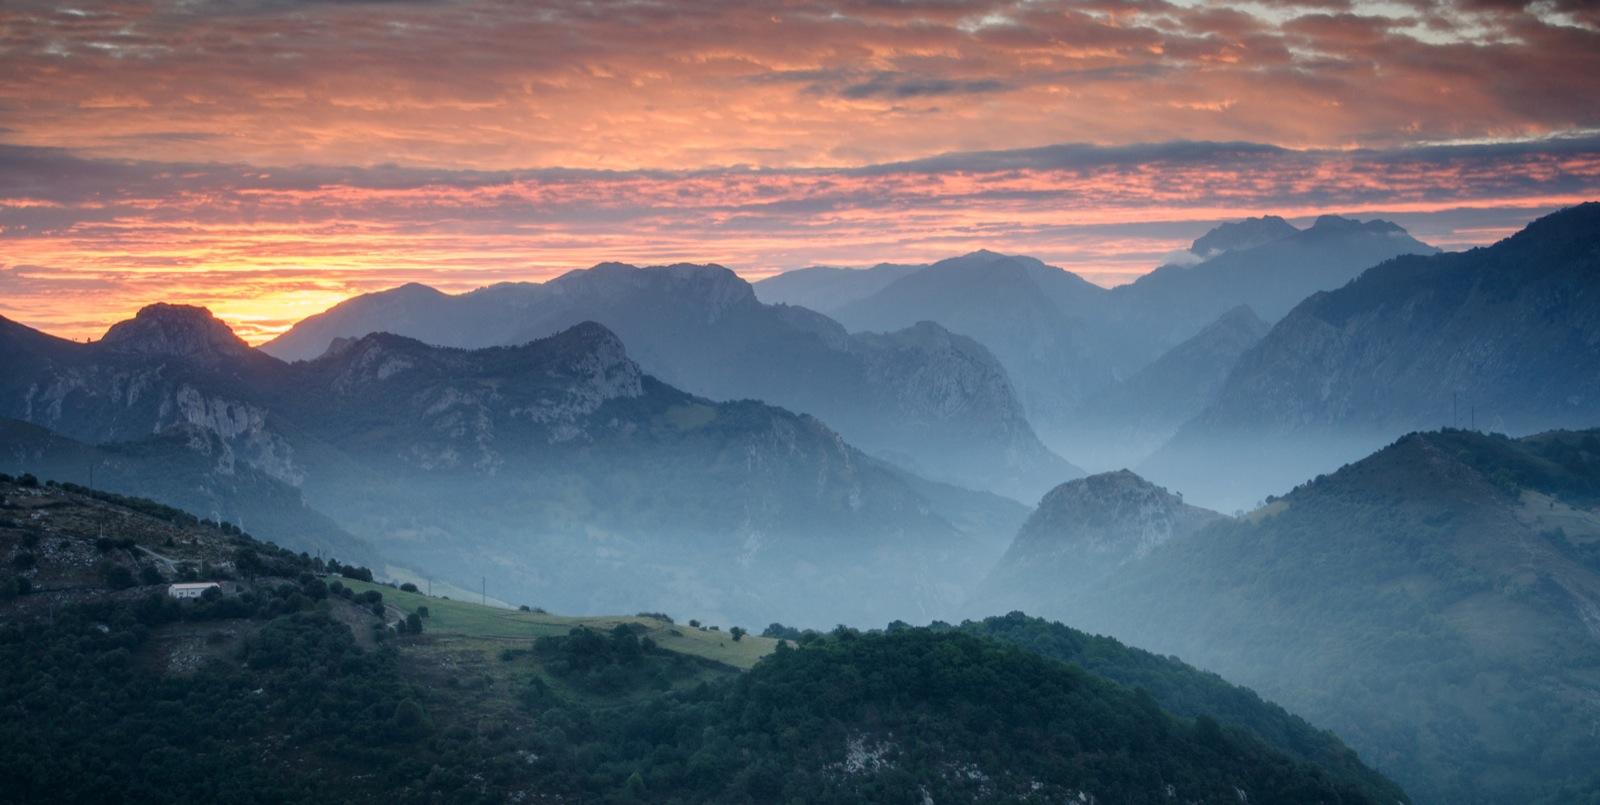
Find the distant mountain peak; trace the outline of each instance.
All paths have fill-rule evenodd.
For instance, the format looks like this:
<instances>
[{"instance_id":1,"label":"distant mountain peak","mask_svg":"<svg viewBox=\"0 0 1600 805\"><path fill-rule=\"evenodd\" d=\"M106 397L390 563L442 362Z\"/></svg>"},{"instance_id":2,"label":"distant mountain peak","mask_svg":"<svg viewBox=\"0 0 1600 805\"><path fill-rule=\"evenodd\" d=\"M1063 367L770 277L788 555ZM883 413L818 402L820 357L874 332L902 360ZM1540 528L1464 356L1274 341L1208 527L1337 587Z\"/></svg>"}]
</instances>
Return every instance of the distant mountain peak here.
<instances>
[{"instance_id":1,"label":"distant mountain peak","mask_svg":"<svg viewBox=\"0 0 1600 805\"><path fill-rule=\"evenodd\" d=\"M226 325L205 308L197 306L157 303L142 308L134 318L113 325L99 342L100 348L127 353L181 357L210 362L252 353L251 348Z\"/></svg>"},{"instance_id":2,"label":"distant mountain peak","mask_svg":"<svg viewBox=\"0 0 1600 805\"><path fill-rule=\"evenodd\" d=\"M1026 547L1028 543L1050 543L1065 539L1080 543L1089 553L1114 555L1120 560L1143 554L1155 546L1175 536L1185 535L1214 520L1221 519L1221 515L1183 503L1182 494L1172 493L1125 468L1088 476L1061 484L1044 496L1034 514L1024 526L1018 537L1018 547Z\"/></svg>"},{"instance_id":3,"label":"distant mountain peak","mask_svg":"<svg viewBox=\"0 0 1600 805\"><path fill-rule=\"evenodd\" d=\"M1212 229L1192 243L1190 251L1202 259L1207 259L1227 252L1245 250L1297 234L1298 229L1281 217L1274 215L1269 215L1224 223Z\"/></svg>"},{"instance_id":4,"label":"distant mountain peak","mask_svg":"<svg viewBox=\"0 0 1600 805\"><path fill-rule=\"evenodd\" d=\"M1021 592L1068 588L1105 576L1118 567L1149 554L1155 548L1171 540L1187 538L1210 524L1226 519L1218 513L1183 503L1182 497L1152 483L1127 469L1093 475L1060 484L1043 497L986 583L983 595L1003 599Z\"/></svg>"},{"instance_id":5,"label":"distant mountain peak","mask_svg":"<svg viewBox=\"0 0 1600 805\"><path fill-rule=\"evenodd\" d=\"M1365 222L1337 215L1321 215L1305 232L1309 235L1344 235L1356 233L1391 233L1406 234L1406 230L1392 222L1380 219L1374 219Z\"/></svg>"},{"instance_id":6,"label":"distant mountain peak","mask_svg":"<svg viewBox=\"0 0 1600 805\"><path fill-rule=\"evenodd\" d=\"M1258 315L1252 307L1246 304L1240 304L1224 312L1219 318L1205 329L1209 330L1221 327L1234 327L1243 325L1252 329L1263 328L1267 326L1265 321Z\"/></svg>"},{"instance_id":7,"label":"distant mountain peak","mask_svg":"<svg viewBox=\"0 0 1600 805\"><path fill-rule=\"evenodd\" d=\"M621 338L612 330L593 320L585 320L537 342L559 351L570 353L591 353L604 356L613 361L627 361L627 350Z\"/></svg>"},{"instance_id":8,"label":"distant mountain peak","mask_svg":"<svg viewBox=\"0 0 1600 805\"><path fill-rule=\"evenodd\" d=\"M1022 255L1010 255L987 249L980 249L956 257L940 260L932 265L937 266L962 265L1000 263L1043 264L1038 259Z\"/></svg>"}]
</instances>

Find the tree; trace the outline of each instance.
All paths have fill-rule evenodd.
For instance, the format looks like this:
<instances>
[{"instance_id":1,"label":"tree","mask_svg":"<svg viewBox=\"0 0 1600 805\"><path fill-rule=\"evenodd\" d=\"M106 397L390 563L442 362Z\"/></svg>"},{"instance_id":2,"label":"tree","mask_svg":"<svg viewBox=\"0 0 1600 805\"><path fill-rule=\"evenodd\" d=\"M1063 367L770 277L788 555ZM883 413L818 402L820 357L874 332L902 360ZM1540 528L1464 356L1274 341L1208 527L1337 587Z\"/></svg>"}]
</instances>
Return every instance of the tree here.
<instances>
[{"instance_id":1,"label":"tree","mask_svg":"<svg viewBox=\"0 0 1600 805\"><path fill-rule=\"evenodd\" d=\"M738 626L734 626L729 629L730 634L735 642L739 642L746 633L746 630Z\"/></svg>"},{"instance_id":2,"label":"tree","mask_svg":"<svg viewBox=\"0 0 1600 805\"><path fill-rule=\"evenodd\" d=\"M423 737L432 731L432 722L423 708L415 699L407 698L397 704L390 723L396 737L403 740L413 740Z\"/></svg>"},{"instance_id":3,"label":"tree","mask_svg":"<svg viewBox=\"0 0 1600 805\"><path fill-rule=\"evenodd\" d=\"M421 616L416 612L412 612L406 616L405 622L406 630L412 634L421 634L423 631L423 625Z\"/></svg>"}]
</instances>

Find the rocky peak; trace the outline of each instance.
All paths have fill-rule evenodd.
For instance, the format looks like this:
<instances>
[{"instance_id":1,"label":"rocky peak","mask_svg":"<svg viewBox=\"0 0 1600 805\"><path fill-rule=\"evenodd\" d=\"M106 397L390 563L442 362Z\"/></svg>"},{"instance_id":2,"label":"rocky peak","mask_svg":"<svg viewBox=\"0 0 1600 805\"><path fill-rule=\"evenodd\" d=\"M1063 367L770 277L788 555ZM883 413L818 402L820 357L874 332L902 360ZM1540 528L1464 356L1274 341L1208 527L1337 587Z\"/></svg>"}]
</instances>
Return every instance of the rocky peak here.
<instances>
[{"instance_id":1,"label":"rocky peak","mask_svg":"<svg viewBox=\"0 0 1600 805\"><path fill-rule=\"evenodd\" d=\"M570 272L550 284L557 292L604 298L614 301L627 298L632 294L648 294L651 302L669 302L675 304L692 305L712 320L727 310L760 304L751 285L725 266L714 264L677 264L642 268L625 263L606 262L588 269Z\"/></svg>"},{"instance_id":2,"label":"rocky peak","mask_svg":"<svg viewBox=\"0 0 1600 805\"><path fill-rule=\"evenodd\" d=\"M1200 257L1208 259L1223 253L1253 248L1296 234L1299 230L1279 216L1270 215L1221 224L1193 242L1191 252Z\"/></svg>"},{"instance_id":3,"label":"rocky peak","mask_svg":"<svg viewBox=\"0 0 1600 805\"><path fill-rule=\"evenodd\" d=\"M336 337L331 341L321 357L330 357L338 355L344 352L356 344L358 339L351 337Z\"/></svg>"},{"instance_id":4,"label":"rocky peak","mask_svg":"<svg viewBox=\"0 0 1600 805\"><path fill-rule=\"evenodd\" d=\"M595 321L584 321L548 337L532 343L549 353L565 359L597 361L608 370L632 364L623 341L610 329Z\"/></svg>"},{"instance_id":5,"label":"rocky peak","mask_svg":"<svg viewBox=\"0 0 1600 805\"><path fill-rule=\"evenodd\" d=\"M1365 222L1336 215L1323 215L1316 219L1312 226L1304 231L1310 236L1347 236L1355 234L1406 234L1404 229L1393 222L1377 219Z\"/></svg>"},{"instance_id":6,"label":"rocky peak","mask_svg":"<svg viewBox=\"0 0 1600 805\"><path fill-rule=\"evenodd\" d=\"M1269 328L1268 324L1258 316L1251 306L1241 304L1230 309L1224 313L1215 321L1202 330L1202 334L1208 333L1240 331L1251 333L1258 338Z\"/></svg>"},{"instance_id":7,"label":"rocky peak","mask_svg":"<svg viewBox=\"0 0 1600 805\"><path fill-rule=\"evenodd\" d=\"M1126 469L1089 476L1062 484L1044 496L1038 508L1021 529L1014 549L1034 553L1071 553L1100 562L1120 563L1143 555L1168 540L1187 535L1212 522L1223 519L1223 515L1183 503L1181 496L1155 485Z\"/></svg>"},{"instance_id":8,"label":"rocky peak","mask_svg":"<svg viewBox=\"0 0 1600 805\"><path fill-rule=\"evenodd\" d=\"M99 343L100 348L118 352L145 355L179 357L210 363L249 355L252 349L224 323L216 318L204 307L159 303L142 308L134 318L113 325Z\"/></svg>"}]
</instances>

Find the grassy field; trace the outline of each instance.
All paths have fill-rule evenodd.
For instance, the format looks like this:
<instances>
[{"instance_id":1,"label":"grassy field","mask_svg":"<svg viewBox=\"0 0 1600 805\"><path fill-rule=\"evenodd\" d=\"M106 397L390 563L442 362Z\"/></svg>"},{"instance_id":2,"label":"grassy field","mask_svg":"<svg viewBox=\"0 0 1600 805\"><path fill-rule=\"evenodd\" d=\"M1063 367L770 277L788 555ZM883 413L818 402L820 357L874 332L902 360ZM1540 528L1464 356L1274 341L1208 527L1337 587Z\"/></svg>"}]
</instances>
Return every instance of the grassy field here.
<instances>
[{"instance_id":1,"label":"grassy field","mask_svg":"<svg viewBox=\"0 0 1600 805\"><path fill-rule=\"evenodd\" d=\"M578 625L606 631L621 623L639 623L649 630L648 636L664 649L709 660L745 671L776 647L777 640L749 635L736 642L727 632L703 630L683 624L670 624L651 618L631 616L604 616L572 617L503 608L403 591L380 584L338 579L358 592L371 589L380 591L388 605L405 613L415 612L418 606L426 606L431 614L425 623L426 648L433 651L473 651L497 654L504 649L527 649L535 638L547 635L562 635Z\"/></svg>"}]
</instances>

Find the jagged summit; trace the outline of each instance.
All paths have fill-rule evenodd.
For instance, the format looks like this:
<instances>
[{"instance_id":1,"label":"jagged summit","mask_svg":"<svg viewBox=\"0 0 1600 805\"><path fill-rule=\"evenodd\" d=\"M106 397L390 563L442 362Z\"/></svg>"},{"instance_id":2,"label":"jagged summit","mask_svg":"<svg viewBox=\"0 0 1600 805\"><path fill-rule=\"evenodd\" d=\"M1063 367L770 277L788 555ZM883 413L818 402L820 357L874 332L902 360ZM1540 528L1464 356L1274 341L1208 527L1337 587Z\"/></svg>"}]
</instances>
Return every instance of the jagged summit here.
<instances>
[{"instance_id":1,"label":"jagged summit","mask_svg":"<svg viewBox=\"0 0 1600 805\"><path fill-rule=\"evenodd\" d=\"M1311 227L1303 231L1308 236L1345 236L1353 233L1392 234L1407 235L1406 229L1388 220L1374 219L1365 221L1329 214L1318 217Z\"/></svg>"},{"instance_id":2,"label":"jagged summit","mask_svg":"<svg viewBox=\"0 0 1600 805\"><path fill-rule=\"evenodd\" d=\"M1301 231L1280 216L1270 215L1221 224L1192 242L1190 252L1202 258L1209 258L1223 253L1252 248L1293 235Z\"/></svg>"},{"instance_id":3,"label":"jagged summit","mask_svg":"<svg viewBox=\"0 0 1600 805\"><path fill-rule=\"evenodd\" d=\"M1249 304L1240 304L1226 311L1214 322L1205 328L1202 333L1221 328L1228 328L1244 326L1253 329L1266 327L1265 323Z\"/></svg>"},{"instance_id":4,"label":"jagged summit","mask_svg":"<svg viewBox=\"0 0 1600 805\"><path fill-rule=\"evenodd\" d=\"M209 362L249 354L253 350L225 324L204 307L158 303L142 308L134 318L113 325L99 343L102 348L119 352L147 355L171 356Z\"/></svg>"},{"instance_id":5,"label":"jagged summit","mask_svg":"<svg viewBox=\"0 0 1600 805\"><path fill-rule=\"evenodd\" d=\"M571 271L547 283L552 292L599 300L606 304L618 304L633 294L650 294L661 303L675 302L700 308L713 318L735 309L746 309L760 304L750 284L729 268L716 264L682 263L644 267L618 262L604 262L591 268ZM683 298L671 299L673 294L681 294Z\"/></svg>"}]
</instances>

